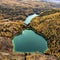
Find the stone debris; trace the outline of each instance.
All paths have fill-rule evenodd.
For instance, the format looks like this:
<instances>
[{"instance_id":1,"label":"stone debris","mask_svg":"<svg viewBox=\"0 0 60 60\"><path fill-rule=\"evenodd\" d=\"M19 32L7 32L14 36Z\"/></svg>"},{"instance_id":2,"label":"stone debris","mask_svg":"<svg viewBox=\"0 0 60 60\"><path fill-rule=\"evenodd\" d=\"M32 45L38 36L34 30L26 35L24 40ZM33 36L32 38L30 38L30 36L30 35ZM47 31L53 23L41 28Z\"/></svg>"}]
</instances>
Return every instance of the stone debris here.
<instances>
[{"instance_id":1,"label":"stone debris","mask_svg":"<svg viewBox=\"0 0 60 60\"><path fill-rule=\"evenodd\" d=\"M56 60L58 59L54 56L42 54L38 53L34 53L29 55L30 54L25 55L25 53L11 53L13 54L10 53L0 52L0 60Z\"/></svg>"}]
</instances>

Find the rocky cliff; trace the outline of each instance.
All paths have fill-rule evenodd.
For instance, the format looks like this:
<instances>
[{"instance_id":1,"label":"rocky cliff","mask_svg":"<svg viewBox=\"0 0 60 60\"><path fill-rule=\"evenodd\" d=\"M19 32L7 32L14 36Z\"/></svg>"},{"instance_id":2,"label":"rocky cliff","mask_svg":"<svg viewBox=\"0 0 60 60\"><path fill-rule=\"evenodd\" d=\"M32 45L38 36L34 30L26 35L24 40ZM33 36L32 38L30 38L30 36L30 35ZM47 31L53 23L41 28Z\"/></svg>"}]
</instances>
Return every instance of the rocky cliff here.
<instances>
[{"instance_id":1,"label":"rocky cliff","mask_svg":"<svg viewBox=\"0 0 60 60\"><path fill-rule=\"evenodd\" d=\"M25 26L23 22L21 21L8 21L0 20L0 51L7 52L12 52L13 50L12 40L14 36L20 34L18 33L22 33L22 32L25 28Z\"/></svg>"},{"instance_id":2,"label":"rocky cliff","mask_svg":"<svg viewBox=\"0 0 60 60\"><path fill-rule=\"evenodd\" d=\"M41 36L45 37L46 40L48 44L49 49L48 53L54 55L58 56L59 60L60 58L60 13L55 13L53 14L52 14L45 16L40 17L40 16L33 18L30 24L29 25L30 28L32 29L38 34L43 35Z\"/></svg>"}]
</instances>

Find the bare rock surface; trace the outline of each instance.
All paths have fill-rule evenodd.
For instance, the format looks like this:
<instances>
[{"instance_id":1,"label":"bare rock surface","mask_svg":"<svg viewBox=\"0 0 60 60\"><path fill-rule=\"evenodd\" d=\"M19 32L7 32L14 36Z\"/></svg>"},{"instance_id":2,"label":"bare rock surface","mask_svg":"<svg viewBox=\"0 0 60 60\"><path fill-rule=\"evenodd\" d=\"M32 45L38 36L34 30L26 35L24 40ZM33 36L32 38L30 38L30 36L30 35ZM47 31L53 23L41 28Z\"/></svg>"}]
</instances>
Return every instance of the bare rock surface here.
<instances>
[{"instance_id":1,"label":"bare rock surface","mask_svg":"<svg viewBox=\"0 0 60 60\"><path fill-rule=\"evenodd\" d=\"M58 56L59 60L60 58L60 13L54 13L56 14L51 14L46 16L40 17L39 16L33 19L32 20L29 26L30 26L30 28L34 30L37 34L42 35L46 40L48 45L48 49L49 47L50 51L48 51L48 53L54 55Z\"/></svg>"},{"instance_id":2,"label":"bare rock surface","mask_svg":"<svg viewBox=\"0 0 60 60\"><path fill-rule=\"evenodd\" d=\"M19 60L17 59L22 60L56 60L58 59L54 56L46 55L38 53L37 55L36 53L29 55L25 56L25 53L15 53L9 54L11 53L0 52L0 59L2 60L6 59L11 60L9 59L14 60L12 59Z\"/></svg>"}]
</instances>

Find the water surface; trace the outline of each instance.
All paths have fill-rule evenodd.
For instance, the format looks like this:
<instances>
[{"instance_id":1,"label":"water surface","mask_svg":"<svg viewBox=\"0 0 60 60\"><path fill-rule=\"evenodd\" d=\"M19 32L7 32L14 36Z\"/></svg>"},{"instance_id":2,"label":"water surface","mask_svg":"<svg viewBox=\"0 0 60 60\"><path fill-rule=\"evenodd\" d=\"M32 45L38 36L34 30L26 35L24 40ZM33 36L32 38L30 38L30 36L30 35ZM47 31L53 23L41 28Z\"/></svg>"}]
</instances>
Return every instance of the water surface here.
<instances>
[{"instance_id":1,"label":"water surface","mask_svg":"<svg viewBox=\"0 0 60 60\"><path fill-rule=\"evenodd\" d=\"M33 15L28 16L24 22L25 24L29 24L30 22L34 17L39 16L37 14L33 14Z\"/></svg>"},{"instance_id":2,"label":"water surface","mask_svg":"<svg viewBox=\"0 0 60 60\"><path fill-rule=\"evenodd\" d=\"M47 48L47 43L45 39L41 36L37 35L34 31L30 30L25 30L22 32L23 33L18 36L15 36L13 40L12 41L14 45L14 51L17 52L34 52L38 51L43 53Z\"/></svg>"}]
</instances>

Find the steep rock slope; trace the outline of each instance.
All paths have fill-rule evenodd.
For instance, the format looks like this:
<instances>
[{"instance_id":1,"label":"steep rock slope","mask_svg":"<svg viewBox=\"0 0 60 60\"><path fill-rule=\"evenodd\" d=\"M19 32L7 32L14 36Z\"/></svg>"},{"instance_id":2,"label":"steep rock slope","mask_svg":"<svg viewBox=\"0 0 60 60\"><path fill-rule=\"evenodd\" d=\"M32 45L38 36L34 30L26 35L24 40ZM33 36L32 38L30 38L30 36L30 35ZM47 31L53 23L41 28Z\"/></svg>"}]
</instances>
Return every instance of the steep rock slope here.
<instances>
[{"instance_id":1,"label":"steep rock slope","mask_svg":"<svg viewBox=\"0 0 60 60\"><path fill-rule=\"evenodd\" d=\"M48 47L50 51L48 51L48 53L54 55L58 56L59 60L60 58L60 13L53 13L55 14L51 14L46 16L40 17L41 16L36 17L33 19L32 20L30 24L29 23L29 27L35 31L37 33L42 35L46 38L48 45Z\"/></svg>"},{"instance_id":2,"label":"steep rock slope","mask_svg":"<svg viewBox=\"0 0 60 60\"><path fill-rule=\"evenodd\" d=\"M6 52L13 52L13 47L12 40L14 36L19 34L20 32L20 35L25 28L25 26L23 22L21 21L10 21L0 20L0 53L1 51Z\"/></svg>"}]
</instances>

